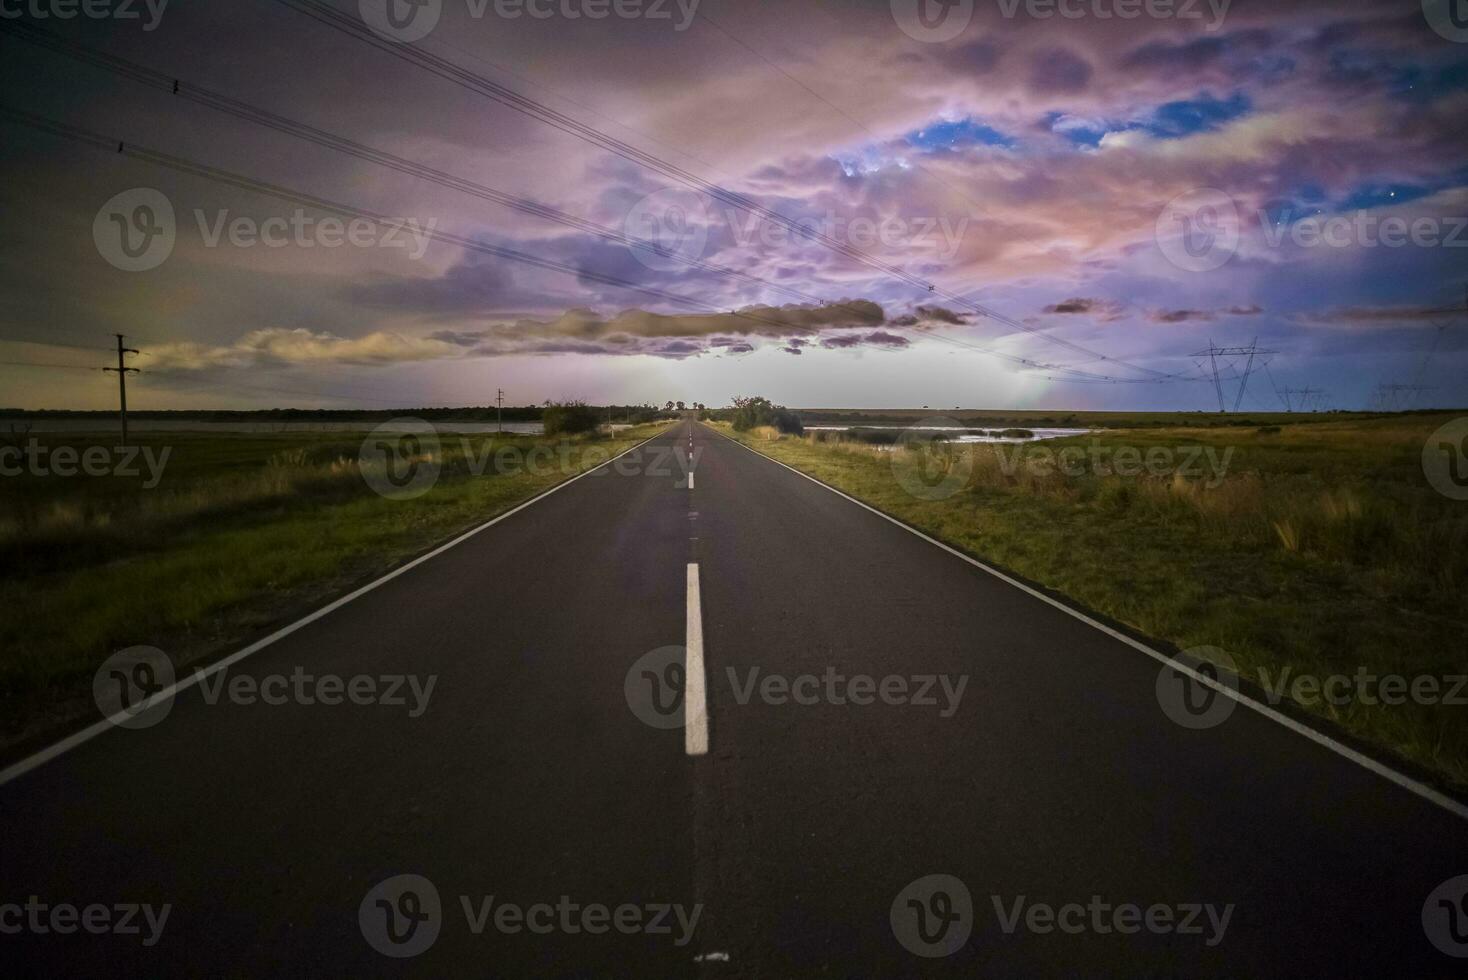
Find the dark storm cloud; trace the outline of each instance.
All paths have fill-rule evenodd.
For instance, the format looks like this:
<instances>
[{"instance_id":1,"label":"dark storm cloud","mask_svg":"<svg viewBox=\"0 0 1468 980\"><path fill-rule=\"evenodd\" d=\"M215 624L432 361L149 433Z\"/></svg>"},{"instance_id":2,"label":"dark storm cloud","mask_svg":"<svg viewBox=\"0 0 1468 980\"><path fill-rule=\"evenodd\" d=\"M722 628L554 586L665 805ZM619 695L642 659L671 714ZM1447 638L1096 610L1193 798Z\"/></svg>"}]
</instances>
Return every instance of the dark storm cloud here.
<instances>
[{"instance_id":1,"label":"dark storm cloud","mask_svg":"<svg viewBox=\"0 0 1468 980\"><path fill-rule=\"evenodd\" d=\"M1090 63L1067 48L1055 48L1037 52L1032 58L1029 82L1031 89L1040 94L1074 94L1084 90L1092 75L1093 70Z\"/></svg>"},{"instance_id":2,"label":"dark storm cloud","mask_svg":"<svg viewBox=\"0 0 1468 980\"><path fill-rule=\"evenodd\" d=\"M1083 315L1095 317L1105 322L1111 322L1122 318L1125 314L1125 306L1117 301L1094 298L1074 297L1045 307L1042 313L1054 315Z\"/></svg>"}]
</instances>

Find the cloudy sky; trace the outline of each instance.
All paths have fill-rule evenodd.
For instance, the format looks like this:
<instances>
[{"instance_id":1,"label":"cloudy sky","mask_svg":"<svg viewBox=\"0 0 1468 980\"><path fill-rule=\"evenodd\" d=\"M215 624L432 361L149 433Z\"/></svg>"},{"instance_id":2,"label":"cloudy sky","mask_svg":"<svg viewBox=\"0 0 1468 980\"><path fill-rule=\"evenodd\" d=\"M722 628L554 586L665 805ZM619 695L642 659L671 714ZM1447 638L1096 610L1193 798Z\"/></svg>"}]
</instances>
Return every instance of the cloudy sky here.
<instances>
[{"instance_id":1,"label":"cloudy sky","mask_svg":"<svg viewBox=\"0 0 1468 980\"><path fill-rule=\"evenodd\" d=\"M114 332L136 347L133 407L375 407L490 403L497 387L516 405L555 399L724 402L754 392L794 405L1216 409L1218 393L1195 355L1211 345L1265 347L1243 407L1281 408L1279 389L1323 388L1322 405L1363 407L1382 383L1429 384L1417 404L1468 405L1468 319L1461 314L1468 275L1468 31L1454 28L1447 2L1069 0L1057 5L1023 0L798 0L248 0L93 2L101 17L74 16L57 0L9 0L0 12L0 210L0 407L111 408L116 378L95 371ZM1242 359L1220 360L1230 407Z\"/></svg>"}]
</instances>

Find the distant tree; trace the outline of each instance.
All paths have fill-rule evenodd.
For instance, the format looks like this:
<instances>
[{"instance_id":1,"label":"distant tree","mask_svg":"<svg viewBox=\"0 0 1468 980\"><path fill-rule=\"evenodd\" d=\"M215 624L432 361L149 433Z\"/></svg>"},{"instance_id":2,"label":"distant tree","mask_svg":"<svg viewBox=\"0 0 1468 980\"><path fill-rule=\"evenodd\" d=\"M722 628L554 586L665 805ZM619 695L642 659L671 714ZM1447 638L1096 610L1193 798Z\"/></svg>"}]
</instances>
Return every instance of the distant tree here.
<instances>
[{"instance_id":1,"label":"distant tree","mask_svg":"<svg viewBox=\"0 0 1468 980\"><path fill-rule=\"evenodd\" d=\"M760 426L772 426L782 433L789 434L802 434L804 430L798 415L785 407L775 405L768 399L760 396L734 397L733 428L738 431L745 431Z\"/></svg>"},{"instance_id":2,"label":"distant tree","mask_svg":"<svg viewBox=\"0 0 1468 980\"><path fill-rule=\"evenodd\" d=\"M685 403L681 400L676 402L676 407L679 412L685 411Z\"/></svg>"}]
</instances>

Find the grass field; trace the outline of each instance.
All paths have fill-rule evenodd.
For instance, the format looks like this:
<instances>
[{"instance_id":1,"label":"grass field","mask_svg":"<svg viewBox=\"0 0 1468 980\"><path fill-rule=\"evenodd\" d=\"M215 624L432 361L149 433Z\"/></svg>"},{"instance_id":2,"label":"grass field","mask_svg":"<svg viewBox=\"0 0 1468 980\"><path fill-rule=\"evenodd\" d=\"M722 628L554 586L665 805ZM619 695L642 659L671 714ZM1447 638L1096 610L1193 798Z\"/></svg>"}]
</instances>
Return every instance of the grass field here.
<instances>
[{"instance_id":1,"label":"grass field","mask_svg":"<svg viewBox=\"0 0 1468 980\"><path fill-rule=\"evenodd\" d=\"M1383 418L1382 413L1293 413L1262 411L1230 413L1198 412L1143 412L1040 410L985 410L934 407L923 409L855 409L829 408L797 409L798 414L806 426L848 425L911 426L931 418L945 418L962 426L993 429L1015 426L1073 428L1252 428L1263 425L1300 425L1318 422L1362 421Z\"/></svg>"},{"instance_id":2,"label":"grass field","mask_svg":"<svg viewBox=\"0 0 1468 980\"><path fill-rule=\"evenodd\" d=\"M772 430L723 431L955 546L1067 595L1088 608L1183 649L1210 646L1227 650L1248 682L1277 683L1285 668L1297 704L1461 788L1468 787L1468 705L1443 703L1453 682L1441 681L1437 703L1367 704L1375 695L1331 699L1293 683L1298 676L1452 677L1468 671L1468 504L1435 493L1423 474L1422 454L1425 438L1452 415L1417 415L1347 421L1324 419L1252 428L1182 428L1112 431L1025 445L879 447L847 441L833 432L781 437Z\"/></svg>"},{"instance_id":3,"label":"grass field","mask_svg":"<svg viewBox=\"0 0 1468 980\"><path fill-rule=\"evenodd\" d=\"M231 649L276 623L294 618L353 586L648 437L659 427L650 426L605 437L443 436L438 449L420 445L419 463L438 463L440 476L429 491L414 499L390 499L374 491L363 477L376 471L358 460L366 433L208 434L171 432L138 434L137 475L61 475L28 465L0 485L0 710L5 722L0 741L12 744L89 710L91 674L111 652L134 644L160 647L181 666ZM0 435L0 447L15 450L35 438L53 458L56 448L114 447L115 434Z\"/></svg>"}]
</instances>

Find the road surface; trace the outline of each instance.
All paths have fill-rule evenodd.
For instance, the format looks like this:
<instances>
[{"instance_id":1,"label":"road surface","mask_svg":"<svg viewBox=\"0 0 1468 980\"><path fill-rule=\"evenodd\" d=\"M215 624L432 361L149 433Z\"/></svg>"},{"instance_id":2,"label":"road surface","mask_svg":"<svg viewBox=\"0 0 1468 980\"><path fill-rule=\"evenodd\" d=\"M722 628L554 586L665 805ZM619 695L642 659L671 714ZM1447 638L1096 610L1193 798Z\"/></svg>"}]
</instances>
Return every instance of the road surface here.
<instances>
[{"instance_id":1,"label":"road surface","mask_svg":"<svg viewBox=\"0 0 1468 980\"><path fill-rule=\"evenodd\" d=\"M407 704L238 703L192 686L152 728L111 730L0 786L0 902L46 907L0 914L0 926L37 919L0 940L7 975L669 975L673 976L908 975L1448 976L1464 966L1430 945L1421 916L1429 892L1468 869L1468 823L1263 716L1240 708L1213 729L1184 729L1158 707L1156 662L1115 638L706 428L685 421L601 473L581 478L229 667L228 679L437 677L416 718ZM169 912L160 930L123 934L57 933L53 907L104 905L113 924L132 903ZM705 722L706 752L683 727L659 727L635 692L664 697L682 681L685 713ZM373 892L398 875L422 876L438 895L438 915L421 887ZM695 454L693 487L664 454L690 450ZM887 699L850 681L858 674L888 682ZM695 712L692 673L703 677L706 712ZM934 893L918 879L946 875ZM691 628L703 641L684 658Z\"/></svg>"}]
</instances>

